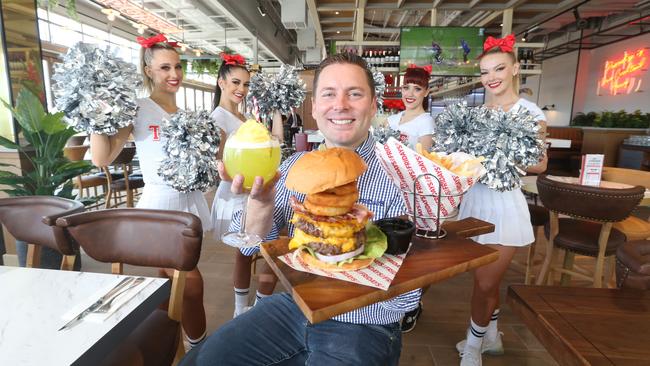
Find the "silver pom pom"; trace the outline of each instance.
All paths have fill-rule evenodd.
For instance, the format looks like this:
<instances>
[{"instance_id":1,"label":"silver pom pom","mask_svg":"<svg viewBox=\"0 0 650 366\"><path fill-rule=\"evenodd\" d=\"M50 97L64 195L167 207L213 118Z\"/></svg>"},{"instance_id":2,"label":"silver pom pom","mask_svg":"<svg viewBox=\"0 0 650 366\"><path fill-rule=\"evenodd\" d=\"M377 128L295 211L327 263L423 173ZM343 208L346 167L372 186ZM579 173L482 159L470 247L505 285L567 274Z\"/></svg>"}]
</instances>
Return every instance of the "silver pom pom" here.
<instances>
[{"instance_id":1,"label":"silver pom pom","mask_svg":"<svg viewBox=\"0 0 650 366\"><path fill-rule=\"evenodd\" d=\"M141 77L135 66L116 57L109 49L103 50L93 45L80 43L69 49L62 63L55 66L55 72L52 78L54 82L52 86L56 109L65 112L65 121L77 131L97 134L114 135L118 129L126 127L132 123L137 112L136 89L142 85Z\"/></svg>"},{"instance_id":2,"label":"silver pom pom","mask_svg":"<svg viewBox=\"0 0 650 366\"><path fill-rule=\"evenodd\" d=\"M217 183L218 176L216 156L220 141L220 130L205 110L196 113L180 110L168 120L163 120L161 127L161 136L163 140L163 149L166 155L158 170L158 174L173 188L179 192L204 191Z\"/></svg>"},{"instance_id":3,"label":"silver pom pom","mask_svg":"<svg viewBox=\"0 0 650 366\"><path fill-rule=\"evenodd\" d=\"M383 95L385 91L386 87L385 78L383 73L378 71L374 71L373 74L375 93L377 99L378 109L378 113L383 113Z\"/></svg>"},{"instance_id":4,"label":"silver pom pom","mask_svg":"<svg viewBox=\"0 0 650 366\"><path fill-rule=\"evenodd\" d=\"M383 144L391 137L395 138L396 140L400 141L400 137L401 135L400 131L392 129L387 125L383 126L373 127L372 131L372 135L375 140L380 143Z\"/></svg>"},{"instance_id":5,"label":"silver pom pom","mask_svg":"<svg viewBox=\"0 0 650 366\"><path fill-rule=\"evenodd\" d=\"M497 191L508 191L519 188L521 184L521 176L526 168L538 163L544 152L543 142L538 133L540 127L538 123L528 111L522 108L505 112L499 109L495 110L484 107L470 108L463 102L448 106L436 119L436 125L434 133L434 150L449 153L459 151L485 157L483 164L488 173L480 179L480 182Z\"/></svg>"},{"instance_id":6,"label":"silver pom pom","mask_svg":"<svg viewBox=\"0 0 650 366\"><path fill-rule=\"evenodd\" d=\"M247 103L250 109L253 109L262 121L269 122L272 118L273 111L279 111L282 115L287 115L291 113L293 108L299 108L304 101L306 94L306 87L303 81L298 76L297 72L294 67L287 65L282 65L279 73L275 75L271 75L261 72L257 73L251 78L250 85L250 90L247 96Z\"/></svg>"}]
</instances>

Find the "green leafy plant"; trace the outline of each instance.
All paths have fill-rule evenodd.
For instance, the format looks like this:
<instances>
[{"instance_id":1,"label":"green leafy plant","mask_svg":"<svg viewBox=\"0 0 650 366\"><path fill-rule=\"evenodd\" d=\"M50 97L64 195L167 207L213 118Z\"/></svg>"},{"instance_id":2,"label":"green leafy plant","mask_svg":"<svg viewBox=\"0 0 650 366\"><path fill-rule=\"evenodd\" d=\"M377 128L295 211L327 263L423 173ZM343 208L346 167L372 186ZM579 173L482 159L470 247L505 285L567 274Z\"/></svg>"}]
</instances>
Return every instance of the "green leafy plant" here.
<instances>
[{"instance_id":1,"label":"green leafy plant","mask_svg":"<svg viewBox=\"0 0 650 366\"><path fill-rule=\"evenodd\" d=\"M76 20L78 19L77 7L76 6L76 0L64 0L68 15L72 18ZM46 3L48 10L51 10L59 4L60 0L38 0L38 5L44 8L44 3Z\"/></svg>"},{"instance_id":2,"label":"green leafy plant","mask_svg":"<svg viewBox=\"0 0 650 366\"><path fill-rule=\"evenodd\" d=\"M63 112L52 114L46 113L38 97L30 90L23 88L18 95L15 108L3 100L6 107L12 111L14 117L20 125L20 132L27 143L26 145L17 144L6 138L0 136L0 145L10 149L15 149L28 161L31 167L22 168L22 176L7 170L0 170L0 184L10 187L1 190L12 196L43 195L57 196L65 198L74 199L72 178L89 171L93 168L90 163L83 161L72 162L63 156L63 151L67 140L77 132L63 122ZM0 164L0 167L16 167L9 164Z\"/></svg>"},{"instance_id":3,"label":"green leafy plant","mask_svg":"<svg viewBox=\"0 0 650 366\"><path fill-rule=\"evenodd\" d=\"M196 74L201 75L206 73L212 76L217 77L219 72L220 64L220 60L204 59L196 59L191 61L191 69L192 73Z\"/></svg>"},{"instance_id":4,"label":"green leafy plant","mask_svg":"<svg viewBox=\"0 0 650 366\"><path fill-rule=\"evenodd\" d=\"M650 113L644 113L639 110L629 113L623 110L617 112L605 111L598 113L594 112L590 112L586 114L582 113L578 113L571 121L571 126L586 126L591 127L614 128L650 128Z\"/></svg>"}]
</instances>

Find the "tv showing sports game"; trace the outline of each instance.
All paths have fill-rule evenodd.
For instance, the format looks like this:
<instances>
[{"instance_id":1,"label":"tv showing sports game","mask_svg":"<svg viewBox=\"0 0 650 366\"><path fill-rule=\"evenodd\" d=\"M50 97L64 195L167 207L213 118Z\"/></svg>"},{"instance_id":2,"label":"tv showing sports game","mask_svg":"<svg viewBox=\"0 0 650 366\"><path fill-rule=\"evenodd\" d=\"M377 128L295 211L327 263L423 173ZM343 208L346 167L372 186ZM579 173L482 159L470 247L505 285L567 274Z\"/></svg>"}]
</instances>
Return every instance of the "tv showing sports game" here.
<instances>
[{"instance_id":1,"label":"tv showing sports game","mask_svg":"<svg viewBox=\"0 0 650 366\"><path fill-rule=\"evenodd\" d=\"M400 72L405 72L408 66L412 64L421 67L431 65L432 69L431 76L476 76L480 75L477 57L481 54L484 40L484 28L474 27L402 27L400 37Z\"/></svg>"}]
</instances>

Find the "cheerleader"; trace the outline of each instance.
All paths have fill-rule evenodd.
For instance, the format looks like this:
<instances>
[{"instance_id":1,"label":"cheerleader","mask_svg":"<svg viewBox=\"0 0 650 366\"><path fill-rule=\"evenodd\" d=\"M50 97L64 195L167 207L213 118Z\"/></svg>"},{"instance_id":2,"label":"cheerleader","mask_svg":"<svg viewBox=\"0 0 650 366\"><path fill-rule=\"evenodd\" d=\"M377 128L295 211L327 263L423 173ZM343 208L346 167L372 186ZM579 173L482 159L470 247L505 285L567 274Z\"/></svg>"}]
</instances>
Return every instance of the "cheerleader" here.
<instances>
[{"instance_id":1,"label":"cheerleader","mask_svg":"<svg viewBox=\"0 0 650 366\"><path fill-rule=\"evenodd\" d=\"M204 232L211 229L210 211L202 192L198 191L183 193L177 191L163 181L157 173L158 168L165 157L161 135L161 121L168 119L179 110L176 103L176 94L184 78L179 55L175 49L177 45L173 42L168 42L163 34L146 39L139 37L137 42L141 44L140 61L145 87L151 96L137 100L139 108L133 125L121 129L113 136L91 134L90 139L92 162L97 166L107 166L118 156L131 132L134 137L140 165L145 186L142 195L137 204L137 208L172 210L184 211L197 215L201 220ZM203 279L197 267L187 274L183 300L182 323L189 344L193 347L203 340L206 334L206 320L203 302ZM161 274L171 277L174 271L170 269L160 269Z\"/></svg>"},{"instance_id":2,"label":"cheerleader","mask_svg":"<svg viewBox=\"0 0 650 366\"><path fill-rule=\"evenodd\" d=\"M481 353L497 355L504 353L502 339L497 327L499 311L499 285L517 248L528 245L534 241L527 203L520 189L502 192L490 189L485 184L477 183L466 194L460 207L459 218L473 217L495 224L495 232L472 238L479 243L488 245L500 253L497 261L474 270L474 285L471 303L471 319L466 339L456 344L461 356L461 366L482 365ZM506 111L524 109L531 113L541 126L540 136L545 136L546 123L544 114L537 105L518 96L518 86L519 64L513 51L515 41L514 36L510 35L502 39L488 38L484 45L484 51L480 58L481 81L485 89L487 107ZM527 169L527 173L540 173L546 170L547 159L545 155L538 164Z\"/></svg>"},{"instance_id":3,"label":"cheerleader","mask_svg":"<svg viewBox=\"0 0 650 366\"><path fill-rule=\"evenodd\" d=\"M424 150L428 151L432 146L433 142L432 135L434 127L434 121L430 114L425 111L428 107L429 80L430 72L428 69L416 67L412 64L407 70L404 77L404 82L401 88L402 100L406 109L399 113L392 115L388 118L389 127L394 130L400 131L401 136L400 138L403 143L414 150L417 143L421 143Z\"/></svg>"}]
</instances>

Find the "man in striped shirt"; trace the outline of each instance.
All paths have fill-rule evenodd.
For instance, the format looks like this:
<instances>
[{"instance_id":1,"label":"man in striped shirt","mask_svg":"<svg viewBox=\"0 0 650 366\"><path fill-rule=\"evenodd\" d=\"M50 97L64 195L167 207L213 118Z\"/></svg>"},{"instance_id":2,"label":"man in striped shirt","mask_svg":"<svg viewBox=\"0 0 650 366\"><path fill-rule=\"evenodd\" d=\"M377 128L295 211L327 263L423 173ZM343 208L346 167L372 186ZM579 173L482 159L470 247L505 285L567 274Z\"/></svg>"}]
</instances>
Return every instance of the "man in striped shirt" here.
<instances>
[{"instance_id":1,"label":"man in striped shirt","mask_svg":"<svg viewBox=\"0 0 650 366\"><path fill-rule=\"evenodd\" d=\"M313 325L308 322L289 294L277 294L261 299L256 306L224 325L209 337L201 347L191 352L183 364L216 365L398 365L401 346L401 331L399 323L405 313L416 308L421 296L421 290L415 290L385 301L370 305ZM369 133L370 122L377 109L372 75L361 58L355 55L341 54L324 59L315 74L312 112L328 147L343 147L355 150L368 166L367 170L358 180L360 198L358 202L368 207L376 219L399 216L405 213L405 207L398 189L383 171L374 152L375 141ZM264 189L259 176L251 191L246 226L248 231L270 240L277 239L280 230L286 226L291 236L294 228L289 222L293 213L288 200L293 194L302 202L304 195L289 191L284 184L288 170L302 155L296 153L281 165L279 178L274 187ZM244 255L253 255L260 248L242 249ZM231 229L238 229L240 215L235 215ZM233 187L241 188L241 177L234 177Z\"/></svg>"}]
</instances>

